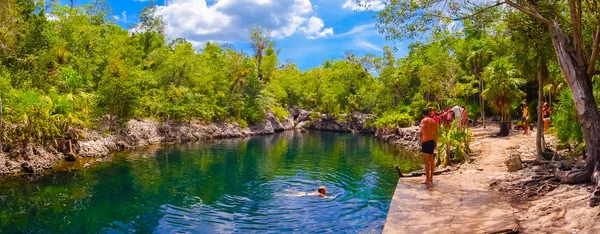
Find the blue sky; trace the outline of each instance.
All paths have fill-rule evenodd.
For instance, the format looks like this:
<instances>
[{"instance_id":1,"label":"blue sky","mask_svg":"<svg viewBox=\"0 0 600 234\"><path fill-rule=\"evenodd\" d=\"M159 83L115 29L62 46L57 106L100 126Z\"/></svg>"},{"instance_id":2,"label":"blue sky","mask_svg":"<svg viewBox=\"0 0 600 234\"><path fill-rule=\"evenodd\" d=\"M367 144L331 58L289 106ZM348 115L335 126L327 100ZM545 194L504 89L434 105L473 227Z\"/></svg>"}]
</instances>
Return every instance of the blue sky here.
<instances>
[{"instance_id":1,"label":"blue sky","mask_svg":"<svg viewBox=\"0 0 600 234\"><path fill-rule=\"evenodd\" d=\"M231 43L238 49L251 52L248 42L249 28L255 25L263 25L272 30L273 39L281 50L279 57L281 62L291 60L303 70L320 65L325 59L332 58L336 59L341 57L347 49L359 54L372 53L380 56L383 46L395 44L385 40L377 31L375 25L376 21L373 17L374 12L383 8L382 0L367 0L371 5L370 9L366 10L357 6L354 0L166 0L157 0L160 11L167 24L166 28L167 38L172 39L182 36L199 48L205 41L214 41ZM148 0L107 0L113 11L111 17L121 26L129 28L137 22L137 15L143 7L148 4ZM396 42L397 56L404 56L407 52L406 43ZM77 0L78 4L86 3L90 0ZM61 1L66 4L66 0Z\"/></svg>"}]
</instances>

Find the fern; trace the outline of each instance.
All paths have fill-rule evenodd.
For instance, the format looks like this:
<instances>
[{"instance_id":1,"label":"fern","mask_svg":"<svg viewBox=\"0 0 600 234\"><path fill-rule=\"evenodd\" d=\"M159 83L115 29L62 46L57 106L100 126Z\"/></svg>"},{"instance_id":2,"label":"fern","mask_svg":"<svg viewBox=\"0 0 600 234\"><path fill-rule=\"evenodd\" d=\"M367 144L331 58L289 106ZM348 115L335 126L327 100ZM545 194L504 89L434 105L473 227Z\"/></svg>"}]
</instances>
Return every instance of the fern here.
<instances>
[{"instance_id":1,"label":"fern","mask_svg":"<svg viewBox=\"0 0 600 234\"><path fill-rule=\"evenodd\" d=\"M578 143L583 142L583 135L578 119L577 113L574 102L568 89L565 89L559 93L558 98L559 101L552 116L554 124L555 131L560 142L564 144L571 143Z\"/></svg>"},{"instance_id":2,"label":"fern","mask_svg":"<svg viewBox=\"0 0 600 234\"><path fill-rule=\"evenodd\" d=\"M471 138L472 134L470 130L466 128L457 128L453 122L451 126L448 130L440 126L439 131L440 135L438 139L437 156L437 160L442 164L440 165L446 166L450 164L454 161L463 162L469 160L470 146Z\"/></svg>"}]
</instances>

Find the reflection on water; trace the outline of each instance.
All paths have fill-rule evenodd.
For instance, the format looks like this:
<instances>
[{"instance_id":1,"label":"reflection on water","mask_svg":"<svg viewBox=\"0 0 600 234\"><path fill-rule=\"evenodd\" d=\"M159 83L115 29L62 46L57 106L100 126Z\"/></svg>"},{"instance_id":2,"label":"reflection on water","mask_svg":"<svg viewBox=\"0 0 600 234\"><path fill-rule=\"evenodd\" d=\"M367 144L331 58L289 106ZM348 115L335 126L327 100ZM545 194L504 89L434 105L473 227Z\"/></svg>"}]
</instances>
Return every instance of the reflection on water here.
<instances>
[{"instance_id":1,"label":"reflection on water","mask_svg":"<svg viewBox=\"0 0 600 234\"><path fill-rule=\"evenodd\" d=\"M287 231L306 232L320 231L343 232L381 232L397 180L393 165L399 165L406 172L416 169L420 166L420 158L408 153L400 153L370 136L319 132L288 132L280 134L247 139L227 140L161 148L157 147L133 152L125 152L114 155L112 161L102 162L84 170L52 173L31 182L18 178L6 179L0 183L0 233L25 232L124 232L161 233L184 232L200 233L264 231L283 232ZM331 198L324 199L317 196L286 196L285 191L314 192L321 185L325 185Z\"/></svg>"}]
</instances>

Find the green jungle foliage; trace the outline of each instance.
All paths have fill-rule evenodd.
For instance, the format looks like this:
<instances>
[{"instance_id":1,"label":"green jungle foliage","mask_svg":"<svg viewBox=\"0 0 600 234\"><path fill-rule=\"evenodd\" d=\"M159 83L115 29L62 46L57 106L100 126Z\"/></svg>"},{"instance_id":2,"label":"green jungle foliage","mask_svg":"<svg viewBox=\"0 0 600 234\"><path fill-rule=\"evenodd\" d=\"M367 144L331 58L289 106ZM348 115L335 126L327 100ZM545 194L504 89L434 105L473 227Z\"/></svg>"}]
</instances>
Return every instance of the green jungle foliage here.
<instances>
[{"instance_id":1,"label":"green jungle foliage","mask_svg":"<svg viewBox=\"0 0 600 234\"><path fill-rule=\"evenodd\" d=\"M403 127L408 127L414 125L415 121L413 117L407 113L406 112L398 111L389 111L391 112L386 112L381 115L382 116L378 118L375 123L375 127L379 128L388 127L392 127L396 126Z\"/></svg>"},{"instance_id":2,"label":"green jungle foliage","mask_svg":"<svg viewBox=\"0 0 600 234\"><path fill-rule=\"evenodd\" d=\"M583 142L583 135L578 119L577 113L571 94L568 89L564 89L564 90L560 92L558 97L559 103L555 109L552 116L554 124L554 128L559 140L563 143L579 142Z\"/></svg>"}]
</instances>

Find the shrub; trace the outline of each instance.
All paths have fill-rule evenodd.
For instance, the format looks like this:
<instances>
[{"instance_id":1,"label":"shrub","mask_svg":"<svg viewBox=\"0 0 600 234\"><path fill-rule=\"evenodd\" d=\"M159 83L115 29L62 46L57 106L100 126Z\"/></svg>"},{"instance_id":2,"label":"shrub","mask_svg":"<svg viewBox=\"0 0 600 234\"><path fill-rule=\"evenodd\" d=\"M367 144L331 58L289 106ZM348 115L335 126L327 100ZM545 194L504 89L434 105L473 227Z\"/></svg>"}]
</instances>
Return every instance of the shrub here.
<instances>
[{"instance_id":1,"label":"shrub","mask_svg":"<svg viewBox=\"0 0 600 234\"><path fill-rule=\"evenodd\" d=\"M468 112L468 115L469 119L477 120L478 119L481 117L481 106L479 102L475 103L470 103L466 105L466 108Z\"/></svg>"},{"instance_id":2,"label":"shrub","mask_svg":"<svg viewBox=\"0 0 600 234\"><path fill-rule=\"evenodd\" d=\"M321 118L321 114L319 113L314 112L310 114L309 118L311 121L314 120Z\"/></svg>"},{"instance_id":3,"label":"shrub","mask_svg":"<svg viewBox=\"0 0 600 234\"><path fill-rule=\"evenodd\" d=\"M239 118L241 119L237 119L237 123L239 124L241 128L245 128L249 126L248 122L246 120Z\"/></svg>"},{"instance_id":4,"label":"shrub","mask_svg":"<svg viewBox=\"0 0 600 234\"><path fill-rule=\"evenodd\" d=\"M439 131L440 135L438 139L437 154L437 160L444 166L450 165L452 161L463 162L468 160L468 154L470 151L470 145L472 133L468 128L456 128L454 123L452 123L451 127L447 130L443 127L440 126Z\"/></svg>"},{"instance_id":5,"label":"shrub","mask_svg":"<svg viewBox=\"0 0 600 234\"><path fill-rule=\"evenodd\" d=\"M406 112L401 112L394 111L390 112L386 112L375 122L375 126L378 128L386 127L387 126L391 126L408 127L413 125L414 123L413 117L408 113Z\"/></svg>"},{"instance_id":6,"label":"shrub","mask_svg":"<svg viewBox=\"0 0 600 234\"><path fill-rule=\"evenodd\" d=\"M558 138L561 143L578 143L583 142L583 134L579 123L576 109L569 90L565 88L558 96L559 103L556 107L552 116L553 124Z\"/></svg>"},{"instance_id":7,"label":"shrub","mask_svg":"<svg viewBox=\"0 0 600 234\"><path fill-rule=\"evenodd\" d=\"M366 120L364 124L364 128L370 128L377 127L376 125L376 121L370 118Z\"/></svg>"},{"instance_id":8,"label":"shrub","mask_svg":"<svg viewBox=\"0 0 600 234\"><path fill-rule=\"evenodd\" d=\"M289 117L289 113L286 109L282 107L277 106L275 107L271 107L270 110L278 119L279 120L281 121Z\"/></svg>"}]
</instances>

